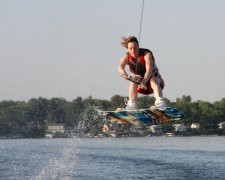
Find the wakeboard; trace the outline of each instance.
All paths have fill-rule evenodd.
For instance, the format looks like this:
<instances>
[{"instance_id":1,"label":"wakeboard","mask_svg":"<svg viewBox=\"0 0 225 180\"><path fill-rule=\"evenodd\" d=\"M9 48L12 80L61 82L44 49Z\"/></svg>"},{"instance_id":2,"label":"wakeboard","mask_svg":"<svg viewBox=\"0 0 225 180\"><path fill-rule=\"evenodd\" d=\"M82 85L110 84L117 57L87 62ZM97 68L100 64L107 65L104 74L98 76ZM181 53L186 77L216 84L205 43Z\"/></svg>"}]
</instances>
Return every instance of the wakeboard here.
<instances>
[{"instance_id":1,"label":"wakeboard","mask_svg":"<svg viewBox=\"0 0 225 180\"><path fill-rule=\"evenodd\" d=\"M122 124L129 124L135 126L139 126L145 124L149 124L153 125L170 123L172 121L177 121L184 117L183 113L182 113L178 110L175 108L171 107L159 108L154 107L156 106L152 106L148 109L144 109L128 110L121 108L117 108L117 110L115 111L101 111L100 114L104 116L113 122L119 123ZM126 75L128 76L123 76L123 78L134 83L140 85L141 81L140 77L136 76L132 76Z\"/></svg>"},{"instance_id":2,"label":"wakeboard","mask_svg":"<svg viewBox=\"0 0 225 180\"><path fill-rule=\"evenodd\" d=\"M150 125L163 124L169 123L172 121L177 121L184 117L184 116L180 111L175 108L171 107L159 108L157 108L153 106L149 109L144 109L128 110L119 108L115 111L101 111L100 114L106 117L113 122L119 123L122 124L129 124L135 126L139 126L145 124L152 124Z\"/></svg>"}]
</instances>

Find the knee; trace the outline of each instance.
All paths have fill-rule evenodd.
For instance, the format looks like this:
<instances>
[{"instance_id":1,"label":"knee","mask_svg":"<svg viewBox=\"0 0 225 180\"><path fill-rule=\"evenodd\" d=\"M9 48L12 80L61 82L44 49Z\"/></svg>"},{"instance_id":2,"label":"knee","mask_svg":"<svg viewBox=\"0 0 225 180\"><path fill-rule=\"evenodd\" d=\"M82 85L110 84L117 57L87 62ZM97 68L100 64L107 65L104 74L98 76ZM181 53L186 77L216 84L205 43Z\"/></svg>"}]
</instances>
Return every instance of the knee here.
<instances>
[{"instance_id":1,"label":"knee","mask_svg":"<svg viewBox=\"0 0 225 180\"><path fill-rule=\"evenodd\" d=\"M138 86L138 85L132 82L131 81L129 88L131 90L136 90Z\"/></svg>"},{"instance_id":2,"label":"knee","mask_svg":"<svg viewBox=\"0 0 225 180\"><path fill-rule=\"evenodd\" d=\"M159 78L155 77L152 77L150 81L152 87L153 86L158 86L159 82Z\"/></svg>"}]
</instances>

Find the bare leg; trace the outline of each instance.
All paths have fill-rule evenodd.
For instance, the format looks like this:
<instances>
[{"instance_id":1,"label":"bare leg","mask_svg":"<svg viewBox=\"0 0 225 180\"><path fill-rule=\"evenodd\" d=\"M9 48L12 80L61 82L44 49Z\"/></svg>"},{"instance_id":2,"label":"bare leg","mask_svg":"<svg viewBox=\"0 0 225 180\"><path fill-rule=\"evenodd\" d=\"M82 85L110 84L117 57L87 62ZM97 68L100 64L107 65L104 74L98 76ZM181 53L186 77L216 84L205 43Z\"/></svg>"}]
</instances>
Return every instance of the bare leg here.
<instances>
[{"instance_id":1,"label":"bare leg","mask_svg":"<svg viewBox=\"0 0 225 180\"><path fill-rule=\"evenodd\" d=\"M137 89L138 85L132 82L131 82L129 86L129 100L133 100L131 101L136 102L137 98Z\"/></svg>"},{"instance_id":2,"label":"bare leg","mask_svg":"<svg viewBox=\"0 0 225 180\"><path fill-rule=\"evenodd\" d=\"M161 80L157 77L153 77L152 79L151 77L150 83L153 90L154 96L156 98L155 102L155 106L159 108L167 107L166 106L166 101L164 100L162 90L160 86L160 82Z\"/></svg>"},{"instance_id":3,"label":"bare leg","mask_svg":"<svg viewBox=\"0 0 225 180\"><path fill-rule=\"evenodd\" d=\"M157 77L152 77L150 81L151 86L153 90L154 96L155 98L159 97L163 97L163 95L162 90L159 84L160 84L160 79Z\"/></svg>"}]
</instances>

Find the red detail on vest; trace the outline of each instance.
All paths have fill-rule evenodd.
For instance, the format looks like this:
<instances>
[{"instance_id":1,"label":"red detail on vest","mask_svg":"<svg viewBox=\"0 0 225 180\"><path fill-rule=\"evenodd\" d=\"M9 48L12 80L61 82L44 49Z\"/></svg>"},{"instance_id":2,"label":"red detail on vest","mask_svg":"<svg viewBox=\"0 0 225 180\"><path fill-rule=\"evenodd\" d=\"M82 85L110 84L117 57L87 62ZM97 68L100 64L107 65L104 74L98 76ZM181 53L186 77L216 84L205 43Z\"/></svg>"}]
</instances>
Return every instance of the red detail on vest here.
<instances>
[{"instance_id":1,"label":"red detail on vest","mask_svg":"<svg viewBox=\"0 0 225 180\"><path fill-rule=\"evenodd\" d=\"M137 91L139 93L147 95L153 93L153 90L150 83L150 79L154 77L158 77L160 80L160 84L159 84L162 89L163 89L165 84L164 83L163 79L162 79L160 74L158 73L158 69L155 63L155 60L153 55L151 51L147 49L144 49L140 48L139 51L138 57L139 58L135 59L128 53L127 52L128 63L130 70L132 73L140 75L141 75L143 78L146 71L145 66L145 61L144 57L147 52L149 52L152 56L153 61L153 65L152 76L151 76L146 84L147 88L146 90L138 88Z\"/></svg>"},{"instance_id":2,"label":"red detail on vest","mask_svg":"<svg viewBox=\"0 0 225 180\"><path fill-rule=\"evenodd\" d=\"M150 50L146 49L141 49L140 47L139 52L137 60L142 64L145 65L145 61L144 58L146 51L150 52ZM131 64L135 64L136 62L136 61L128 52L127 54L128 60Z\"/></svg>"},{"instance_id":3,"label":"red detail on vest","mask_svg":"<svg viewBox=\"0 0 225 180\"><path fill-rule=\"evenodd\" d=\"M153 60L154 61L155 61L153 55L151 51L147 49L140 48L139 51L139 53L137 59L134 59L128 52L127 55L128 61L130 70L132 73L140 75L141 75L143 78L146 71L145 66L145 61L144 57L147 52L151 53ZM155 63L153 61L153 73L155 68Z\"/></svg>"}]
</instances>

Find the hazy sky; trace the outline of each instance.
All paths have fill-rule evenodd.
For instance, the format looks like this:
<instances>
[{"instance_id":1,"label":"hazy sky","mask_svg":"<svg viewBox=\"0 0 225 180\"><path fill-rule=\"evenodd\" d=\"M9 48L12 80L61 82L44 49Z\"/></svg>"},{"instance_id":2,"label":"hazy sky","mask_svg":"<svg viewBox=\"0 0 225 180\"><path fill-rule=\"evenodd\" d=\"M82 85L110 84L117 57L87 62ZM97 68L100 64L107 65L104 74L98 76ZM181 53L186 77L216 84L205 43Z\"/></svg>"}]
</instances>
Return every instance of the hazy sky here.
<instances>
[{"instance_id":1,"label":"hazy sky","mask_svg":"<svg viewBox=\"0 0 225 180\"><path fill-rule=\"evenodd\" d=\"M129 83L121 79L117 71L119 59L127 51L120 44L122 36L136 35L138 38L142 0L21 0L0 0L0 100L27 100L31 98L46 97L44 98L60 97L71 100L79 96L86 98L90 96L101 99L110 99L114 94L127 95ZM158 66L166 84L163 95L172 101L183 95L190 95L194 101L204 100L213 102L225 98L225 0L145 0L140 46L152 50Z\"/></svg>"}]
</instances>

